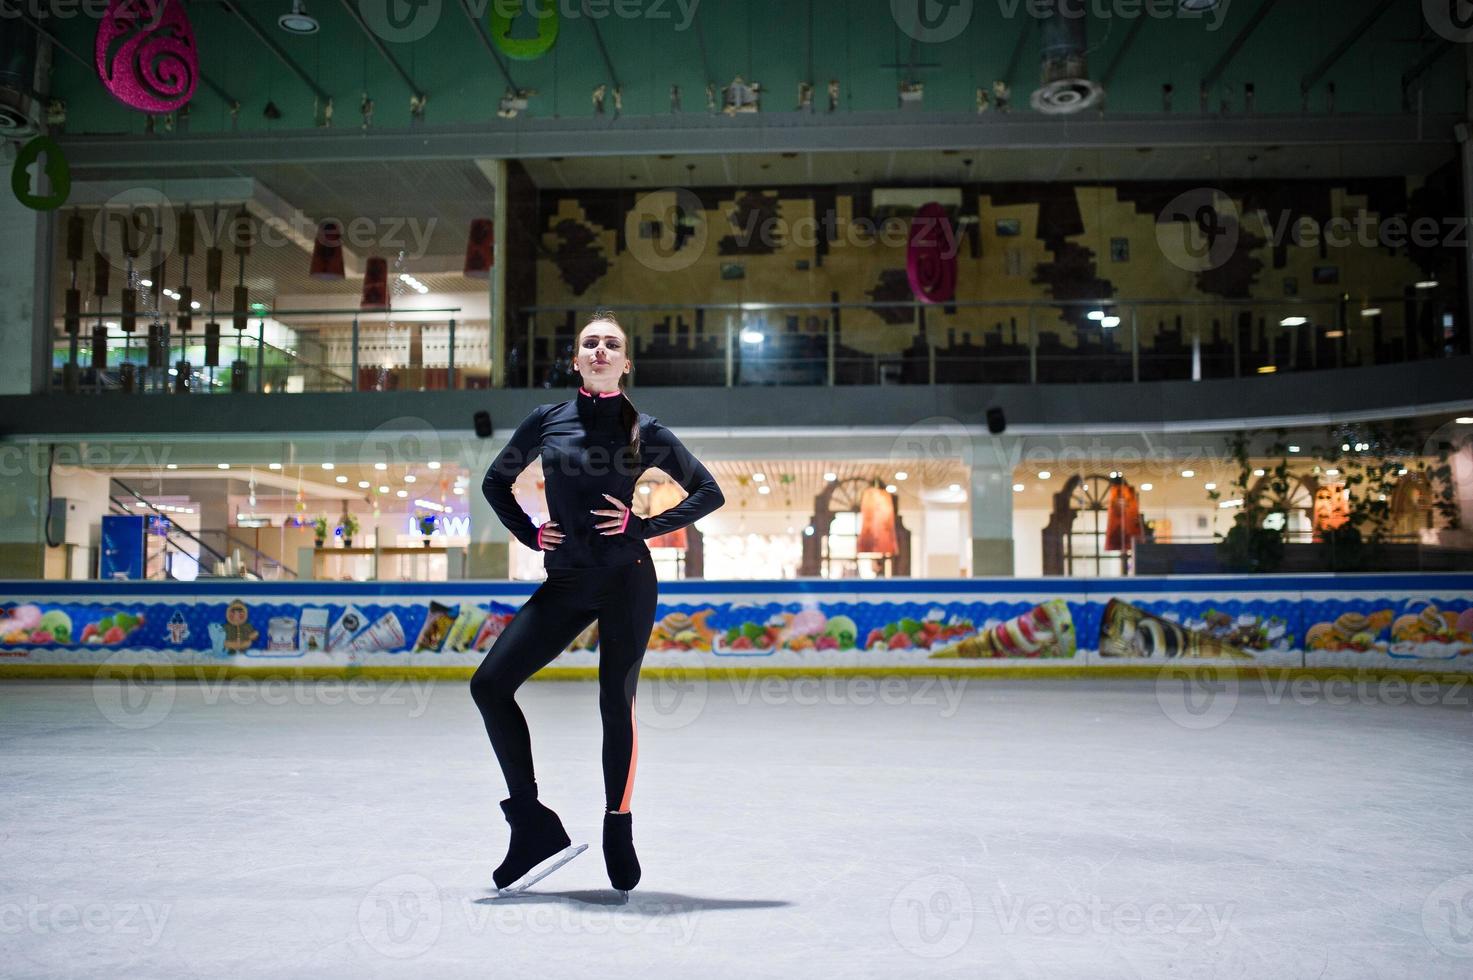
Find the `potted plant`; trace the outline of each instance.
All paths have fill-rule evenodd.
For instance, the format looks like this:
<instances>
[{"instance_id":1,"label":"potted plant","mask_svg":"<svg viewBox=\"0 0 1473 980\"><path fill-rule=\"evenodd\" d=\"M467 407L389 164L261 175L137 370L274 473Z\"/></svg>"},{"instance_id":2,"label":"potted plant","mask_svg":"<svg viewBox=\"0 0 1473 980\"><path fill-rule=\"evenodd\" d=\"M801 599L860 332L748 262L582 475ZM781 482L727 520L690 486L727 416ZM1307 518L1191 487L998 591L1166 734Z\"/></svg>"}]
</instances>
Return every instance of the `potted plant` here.
<instances>
[{"instance_id":1,"label":"potted plant","mask_svg":"<svg viewBox=\"0 0 1473 980\"><path fill-rule=\"evenodd\" d=\"M1274 529L1251 525L1255 515L1253 511L1244 511L1235 516L1233 525L1218 544L1219 559L1224 571L1240 574L1255 573L1270 573L1278 570L1283 560L1284 544L1281 532Z\"/></svg>"},{"instance_id":2,"label":"potted plant","mask_svg":"<svg viewBox=\"0 0 1473 980\"><path fill-rule=\"evenodd\" d=\"M355 517L349 513L345 512L340 518L338 524L344 543L344 547L349 548L353 546L352 541L359 528L359 523Z\"/></svg>"},{"instance_id":3,"label":"potted plant","mask_svg":"<svg viewBox=\"0 0 1473 980\"><path fill-rule=\"evenodd\" d=\"M1328 570L1334 572L1351 572L1365 570L1368 560L1368 543L1358 527L1350 522L1339 527L1321 531L1321 542L1324 555L1324 563Z\"/></svg>"},{"instance_id":4,"label":"potted plant","mask_svg":"<svg viewBox=\"0 0 1473 980\"><path fill-rule=\"evenodd\" d=\"M1283 526L1287 515L1283 502L1288 493L1289 477L1287 461L1283 459L1261 479L1257 478L1250 456L1250 444L1255 433L1238 433L1228 439L1228 449L1237 468L1230 492L1238 502L1232 525L1226 534L1218 533L1217 552L1219 565L1225 572L1262 574L1276 572L1282 565L1284 554ZM1269 454L1279 455L1285 447L1281 444L1284 430L1276 430L1278 438L1269 448ZM1207 492L1208 499L1218 504L1225 494L1215 489Z\"/></svg>"},{"instance_id":5,"label":"potted plant","mask_svg":"<svg viewBox=\"0 0 1473 980\"><path fill-rule=\"evenodd\" d=\"M319 549L324 547L328 526L328 522L325 516L318 516L313 523L315 538L315 547Z\"/></svg>"},{"instance_id":6,"label":"potted plant","mask_svg":"<svg viewBox=\"0 0 1473 980\"><path fill-rule=\"evenodd\" d=\"M1452 445L1437 432L1430 434L1409 420L1399 419L1384 423L1359 423L1333 427L1327 431L1327 445L1320 458L1335 471L1334 481L1343 484L1348 495L1346 519L1340 526L1322 531L1319 536L1324 567L1333 572L1393 570L1396 539L1408 540L1404 528L1398 536L1398 517L1392 506L1402 482L1416 481L1426 488L1431 508L1422 527L1430 529L1436 523L1455 528L1459 523L1450 460Z\"/></svg>"},{"instance_id":7,"label":"potted plant","mask_svg":"<svg viewBox=\"0 0 1473 980\"><path fill-rule=\"evenodd\" d=\"M417 514L417 521L420 532L423 536L423 547L430 547L432 543L431 538L435 525L436 519L434 514L426 511L419 511Z\"/></svg>"}]
</instances>

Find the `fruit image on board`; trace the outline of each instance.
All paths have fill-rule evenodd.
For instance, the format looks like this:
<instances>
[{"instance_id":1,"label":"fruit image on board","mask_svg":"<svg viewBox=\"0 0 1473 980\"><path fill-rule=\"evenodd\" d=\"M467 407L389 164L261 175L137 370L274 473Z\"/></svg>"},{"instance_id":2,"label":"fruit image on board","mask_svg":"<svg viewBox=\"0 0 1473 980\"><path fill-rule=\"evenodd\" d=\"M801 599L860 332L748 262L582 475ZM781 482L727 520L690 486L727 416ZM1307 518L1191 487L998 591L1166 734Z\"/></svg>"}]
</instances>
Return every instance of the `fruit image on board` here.
<instances>
[{"instance_id":1,"label":"fruit image on board","mask_svg":"<svg viewBox=\"0 0 1473 980\"><path fill-rule=\"evenodd\" d=\"M69 644L73 642L73 630L71 617L62 610L51 610L43 612L36 604L24 604L5 612L0 612L0 642L11 644Z\"/></svg>"}]
</instances>

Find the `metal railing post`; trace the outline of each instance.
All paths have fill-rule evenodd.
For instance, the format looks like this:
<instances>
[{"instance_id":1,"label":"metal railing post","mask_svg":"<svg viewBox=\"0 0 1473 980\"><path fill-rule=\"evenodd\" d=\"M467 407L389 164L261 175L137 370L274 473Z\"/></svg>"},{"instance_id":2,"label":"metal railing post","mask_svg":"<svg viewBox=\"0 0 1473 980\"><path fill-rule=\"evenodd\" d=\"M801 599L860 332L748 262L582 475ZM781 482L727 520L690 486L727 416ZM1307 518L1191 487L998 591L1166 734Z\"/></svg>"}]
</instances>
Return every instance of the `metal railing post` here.
<instances>
[{"instance_id":1,"label":"metal railing post","mask_svg":"<svg viewBox=\"0 0 1473 980\"><path fill-rule=\"evenodd\" d=\"M1192 329L1192 349L1191 380L1199 382L1202 378L1200 320L1200 308L1194 308L1194 313Z\"/></svg>"},{"instance_id":2,"label":"metal railing post","mask_svg":"<svg viewBox=\"0 0 1473 980\"><path fill-rule=\"evenodd\" d=\"M1138 323L1138 308L1132 305L1131 327L1132 383L1140 383L1140 349Z\"/></svg>"},{"instance_id":3,"label":"metal railing post","mask_svg":"<svg viewBox=\"0 0 1473 980\"><path fill-rule=\"evenodd\" d=\"M836 373L835 356L836 341L834 319L836 314L832 309L826 320L827 362L827 385L831 387L835 384Z\"/></svg>"},{"instance_id":4,"label":"metal railing post","mask_svg":"<svg viewBox=\"0 0 1473 980\"><path fill-rule=\"evenodd\" d=\"M448 356L448 377L447 384L448 390L455 390L455 320L452 316L449 321L448 330L449 351Z\"/></svg>"},{"instance_id":5,"label":"metal railing post","mask_svg":"<svg viewBox=\"0 0 1473 980\"><path fill-rule=\"evenodd\" d=\"M1241 377L1241 335L1236 316L1233 316L1229 322L1230 329L1229 333L1233 349L1233 375L1235 379Z\"/></svg>"},{"instance_id":6,"label":"metal railing post","mask_svg":"<svg viewBox=\"0 0 1473 980\"><path fill-rule=\"evenodd\" d=\"M536 317L536 313L528 313L527 318L527 335L526 356L527 388L533 387L535 373L533 364Z\"/></svg>"},{"instance_id":7,"label":"metal railing post","mask_svg":"<svg viewBox=\"0 0 1473 980\"><path fill-rule=\"evenodd\" d=\"M726 358L725 371L725 387L732 387L734 379L734 354L732 342L733 338L732 331L731 316L726 316L725 321L725 354Z\"/></svg>"},{"instance_id":8,"label":"metal railing post","mask_svg":"<svg viewBox=\"0 0 1473 980\"><path fill-rule=\"evenodd\" d=\"M932 385L936 385L936 348L934 343L927 330L925 338L928 354L928 383Z\"/></svg>"},{"instance_id":9,"label":"metal railing post","mask_svg":"<svg viewBox=\"0 0 1473 980\"><path fill-rule=\"evenodd\" d=\"M1027 307L1028 313L1029 374L1031 384L1038 384L1038 365L1037 334L1035 320L1035 308L1031 305Z\"/></svg>"}]
</instances>

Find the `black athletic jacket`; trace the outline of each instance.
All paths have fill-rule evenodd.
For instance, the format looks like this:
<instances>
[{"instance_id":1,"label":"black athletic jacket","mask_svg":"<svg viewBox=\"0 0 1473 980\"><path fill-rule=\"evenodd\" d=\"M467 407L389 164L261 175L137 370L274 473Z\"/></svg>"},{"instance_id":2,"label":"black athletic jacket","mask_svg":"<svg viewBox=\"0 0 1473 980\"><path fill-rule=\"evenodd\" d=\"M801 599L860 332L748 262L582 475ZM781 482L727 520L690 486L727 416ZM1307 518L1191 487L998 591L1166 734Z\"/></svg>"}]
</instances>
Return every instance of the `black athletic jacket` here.
<instances>
[{"instance_id":1,"label":"black athletic jacket","mask_svg":"<svg viewBox=\"0 0 1473 980\"><path fill-rule=\"evenodd\" d=\"M639 412L641 447L639 465L629 465L628 434L618 419L625 399L622 391L597 396L581 387L573 400L538 407L520 424L483 478L482 492L504 525L527 547L540 551L539 530L516 500L511 485L536 454L541 455L550 518L564 534L563 541L544 553L545 569L619 566L649 555L645 540L691 524L722 506L726 500L711 474L657 418ZM604 492L630 507L638 478L650 466L664 471L689 493L678 505L647 519L628 511L622 532L607 536L595 526L613 518L591 513L591 509L616 509Z\"/></svg>"}]
</instances>

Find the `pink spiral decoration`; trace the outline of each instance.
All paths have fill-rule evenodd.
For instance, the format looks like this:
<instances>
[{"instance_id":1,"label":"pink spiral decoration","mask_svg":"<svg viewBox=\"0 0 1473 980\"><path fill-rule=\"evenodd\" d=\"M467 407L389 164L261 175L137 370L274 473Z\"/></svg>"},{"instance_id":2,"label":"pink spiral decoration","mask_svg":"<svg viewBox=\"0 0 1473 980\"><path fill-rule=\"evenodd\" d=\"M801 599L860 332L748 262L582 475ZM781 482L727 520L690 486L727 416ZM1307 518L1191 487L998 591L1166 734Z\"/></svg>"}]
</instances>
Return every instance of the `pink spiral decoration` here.
<instances>
[{"instance_id":1,"label":"pink spiral decoration","mask_svg":"<svg viewBox=\"0 0 1473 980\"><path fill-rule=\"evenodd\" d=\"M199 66L194 34L181 0L109 0L108 8L98 28L95 46L96 70L105 87L116 99L133 108L154 113L170 112L186 104L194 94L199 74Z\"/></svg>"},{"instance_id":2,"label":"pink spiral decoration","mask_svg":"<svg viewBox=\"0 0 1473 980\"><path fill-rule=\"evenodd\" d=\"M956 237L943 206L931 201L918 209L912 221L909 236L907 254L907 276L914 295L925 302L937 303L950 301L954 297L957 275L957 248Z\"/></svg>"}]
</instances>

